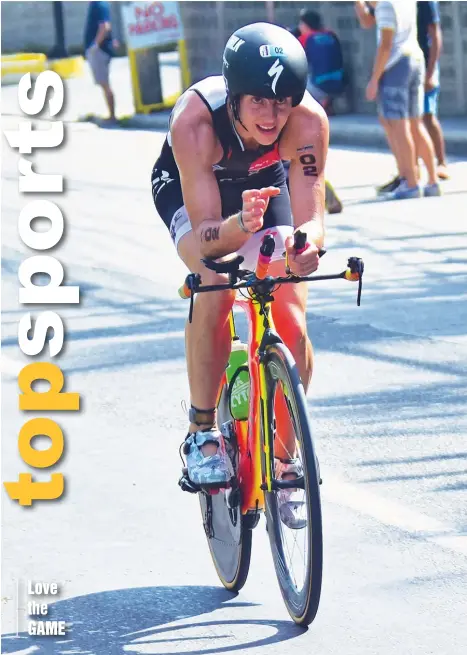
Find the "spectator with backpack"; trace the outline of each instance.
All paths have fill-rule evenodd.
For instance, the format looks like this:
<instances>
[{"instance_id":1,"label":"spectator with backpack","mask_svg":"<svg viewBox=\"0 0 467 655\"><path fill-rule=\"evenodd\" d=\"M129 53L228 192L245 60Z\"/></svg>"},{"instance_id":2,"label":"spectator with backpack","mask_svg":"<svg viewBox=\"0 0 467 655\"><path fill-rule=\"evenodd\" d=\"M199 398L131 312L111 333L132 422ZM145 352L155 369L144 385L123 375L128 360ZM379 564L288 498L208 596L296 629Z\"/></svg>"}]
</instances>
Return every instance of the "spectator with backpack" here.
<instances>
[{"instance_id":1,"label":"spectator with backpack","mask_svg":"<svg viewBox=\"0 0 467 655\"><path fill-rule=\"evenodd\" d=\"M340 42L335 33L324 28L320 15L312 10L303 9L300 13L300 19L298 27L300 34L298 38L304 49L307 57L309 68L309 81L307 89L311 94L323 107L329 113L332 109L332 99L343 93L345 86L342 49Z\"/></svg>"},{"instance_id":2,"label":"spectator with backpack","mask_svg":"<svg viewBox=\"0 0 467 655\"><path fill-rule=\"evenodd\" d=\"M306 89L325 110L329 114L332 108L332 98L342 92L343 86L339 86L338 81L341 70L343 79L341 47L336 35L332 32L323 29L321 18L318 13L303 8L300 14L300 21L297 27L289 30L300 42L306 53L309 69L309 81ZM329 214L342 213L343 205L330 182L326 179L325 186L325 206ZM284 162L287 171L289 166Z\"/></svg>"}]
</instances>

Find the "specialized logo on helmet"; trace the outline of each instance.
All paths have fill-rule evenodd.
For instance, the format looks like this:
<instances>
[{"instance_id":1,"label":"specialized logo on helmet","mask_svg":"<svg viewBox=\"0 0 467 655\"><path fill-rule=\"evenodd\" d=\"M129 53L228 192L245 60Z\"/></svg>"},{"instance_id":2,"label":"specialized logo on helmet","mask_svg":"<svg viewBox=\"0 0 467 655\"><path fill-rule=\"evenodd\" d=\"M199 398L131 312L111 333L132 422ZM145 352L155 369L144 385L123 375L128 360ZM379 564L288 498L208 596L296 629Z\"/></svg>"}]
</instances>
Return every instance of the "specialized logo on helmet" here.
<instances>
[{"instance_id":1,"label":"specialized logo on helmet","mask_svg":"<svg viewBox=\"0 0 467 655\"><path fill-rule=\"evenodd\" d=\"M283 47L270 45L261 45L259 50L261 57L277 57L286 56Z\"/></svg>"},{"instance_id":2,"label":"specialized logo on helmet","mask_svg":"<svg viewBox=\"0 0 467 655\"><path fill-rule=\"evenodd\" d=\"M229 39L225 47L237 52L241 46L246 42L233 34Z\"/></svg>"},{"instance_id":3,"label":"specialized logo on helmet","mask_svg":"<svg viewBox=\"0 0 467 655\"><path fill-rule=\"evenodd\" d=\"M274 78L271 87L273 92L276 93L276 86L280 76L284 70L284 66L281 64L279 59L276 60L268 71L269 76Z\"/></svg>"}]
</instances>

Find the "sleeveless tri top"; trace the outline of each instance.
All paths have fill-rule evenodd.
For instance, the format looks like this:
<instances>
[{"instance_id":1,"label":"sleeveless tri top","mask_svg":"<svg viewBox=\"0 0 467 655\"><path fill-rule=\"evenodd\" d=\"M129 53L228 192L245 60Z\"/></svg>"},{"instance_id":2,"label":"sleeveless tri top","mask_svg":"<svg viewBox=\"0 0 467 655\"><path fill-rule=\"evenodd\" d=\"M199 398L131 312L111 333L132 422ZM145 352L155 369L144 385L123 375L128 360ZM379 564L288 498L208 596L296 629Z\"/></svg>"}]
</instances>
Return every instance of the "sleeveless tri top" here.
<instances>
[{"instance_id":1,"label":"sleeveless tri top","mask_svg":"<svg viewBox=\"0 0 467 655\"><path fill-rule=\"evenodd\" d=\"M255 180L255 187L284 184L285 175L279 153L279 139L271 145L261 146L253 150L246 149L227 111L227 98L224 80L222 76L211 76L191 86L185 93L196 93L206 105L211 114L215 133L222 146L223 154L220 160L212 166L218 182L239 182L252 181L250 176L259 175L260 179ZM178 171L171 147L171 138L169 131L156 166L167 171L171 177L178 176Z\"/></svg>"}]
</instances>

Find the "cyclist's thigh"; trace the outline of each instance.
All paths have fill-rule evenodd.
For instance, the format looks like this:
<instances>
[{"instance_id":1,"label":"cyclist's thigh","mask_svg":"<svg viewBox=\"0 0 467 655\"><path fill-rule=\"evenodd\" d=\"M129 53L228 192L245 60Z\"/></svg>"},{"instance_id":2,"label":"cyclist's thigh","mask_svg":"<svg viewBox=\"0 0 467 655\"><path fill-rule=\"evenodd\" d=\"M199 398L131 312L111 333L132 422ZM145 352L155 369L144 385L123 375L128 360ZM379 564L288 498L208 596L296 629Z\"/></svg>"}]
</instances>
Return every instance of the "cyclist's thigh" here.
<instances>
[{"instance_id":1,"label":"cyclist's thigh","mask_svg":"<svg viewBox=\"0 0 467 655\"><path fill-rule=\"evenodd\" d=\"M290 198L288 187L284 184L280 186L281 192L279 196L270 199L265 218L266 233L277 231L276 242L275 261L271 262L269 273L274 276L285 276L285 259L283 255L285 248L284 241L286 236L293 233L293 222ZM296 284L283 284L274 293L275 300L272 304L272 313L278 329L289 322L291 328L298 328L302 331L306 327L305 317L308 288L306 283L298 283Z\"/></svg>"},{"instance_id":2,"label":"cyclist's thigh","mask_svg":"<svg viewBox=\"0 0 467 655\"><path fill-rule=\"evenodd\" d=\"M273 256L273 261L279 260L283 260L285 249L285 239L293 233L293 225L289 192L284 179L278 186L281 192L280 195L270 198L267 209L264 216L264 224L263 229L254 234L237 253L245 257L242 267L250 270L254 270L263 238L265 234L273 234L276 244L275 250Z\"/></svg>"},{"instance_id":3,"label":"cyclist's thigh","mask_svg":"<svg viewBox=\"0 0 467 655\"><path fill-rule=\"evenodd\" d=\"M284 316L286 318L288 314L302 322L305 316L307 306L308 286L306 282L282 284L274 293L274 302L272 305L272 309L274 320L278 317ZM276 261L271 264L268 273L274 276L285 276L285 261Z\"/></svg>"},{"instance_id":4,"label":"cyclist's thigh","mask_svg":"<svg viewBox=\"0 0 467 655\"><path fill-rule=\"evenodd\" d=\"M176 176L172 176L166 171L156 166L153 170L151 181L152 183L152 193L153 199L157 212L168 229L173 242L176 248L181 237L187 232L191 230L191 225L184 204L180 180Z\"/></svg>"},{"instance_id":5,"label":"cyclist's thigh","mask_svg":"<svg viewBox=\"0 0 467 655\"><path fill-rule=\"evenodd\" d=\"M169 232L178 254L189 270L194 273L201 273L203 284L210 284L223 283L227 281L226 276L218 275L206 268L201 261L202 257L198 238L194 235L187 211L184 205L182 189L178 178L170 177L168 173L156 166L153 171L152 178L152 191L154 203L158 212Z\"/></svg>"}]
</instances>

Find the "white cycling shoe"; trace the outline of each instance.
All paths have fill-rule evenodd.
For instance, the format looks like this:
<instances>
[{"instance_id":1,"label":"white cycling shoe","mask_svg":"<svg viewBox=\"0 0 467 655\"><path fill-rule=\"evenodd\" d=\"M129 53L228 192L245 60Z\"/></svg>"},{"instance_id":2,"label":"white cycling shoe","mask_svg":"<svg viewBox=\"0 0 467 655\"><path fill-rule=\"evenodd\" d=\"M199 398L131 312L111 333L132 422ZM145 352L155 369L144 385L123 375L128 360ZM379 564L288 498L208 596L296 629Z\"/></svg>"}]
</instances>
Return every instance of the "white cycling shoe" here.
<instances>
[{"instance_id":1,"label":"white cycling shoe","mask_svg":"<svg viewBox=\"0 0 467 655\"><path fill-rule=\"evenodd\" d=\"M307 510L306 503L304 499L305 495L304 489L298 489L291 488L278 490L277 497L280 517L282 522L289 528L294 530L303 529L307 524ZM303 474L303 469L301 463L298 459L294 459L284 462L277 458L275 460L275 471L276 479L281 480L285 475L287 480L292 477L292 474L300 478Z\"/></svg>"}]
</instances>

